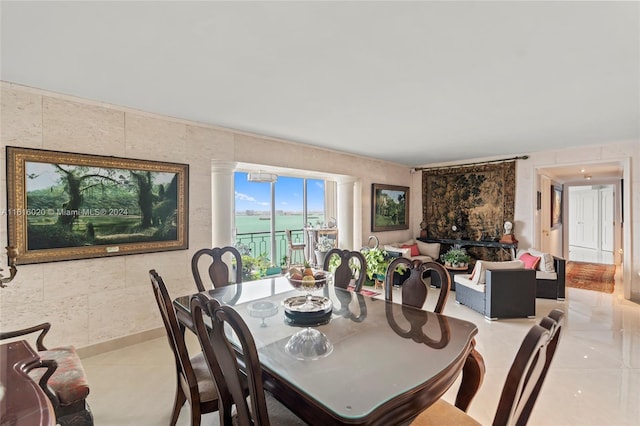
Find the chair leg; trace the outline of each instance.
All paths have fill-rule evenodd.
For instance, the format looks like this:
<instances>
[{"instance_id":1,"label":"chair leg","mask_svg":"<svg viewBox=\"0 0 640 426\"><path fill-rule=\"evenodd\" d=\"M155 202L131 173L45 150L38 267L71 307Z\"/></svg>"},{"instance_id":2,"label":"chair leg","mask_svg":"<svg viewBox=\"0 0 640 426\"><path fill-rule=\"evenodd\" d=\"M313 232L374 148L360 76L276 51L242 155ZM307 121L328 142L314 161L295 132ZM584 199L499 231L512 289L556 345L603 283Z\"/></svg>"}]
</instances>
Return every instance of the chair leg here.
<instances>
[{"instance_id":1,"label":"chair leg","mask_svg":"<svg viewBox=\"0 0 640 426\"><path fill-rule=\"evenodd\" d=\"M178 380L176 394L170 425L175 426L180 413L182 407L186 401L186 397L180 385L179 378Z\"/></svg>"}]
</instances>

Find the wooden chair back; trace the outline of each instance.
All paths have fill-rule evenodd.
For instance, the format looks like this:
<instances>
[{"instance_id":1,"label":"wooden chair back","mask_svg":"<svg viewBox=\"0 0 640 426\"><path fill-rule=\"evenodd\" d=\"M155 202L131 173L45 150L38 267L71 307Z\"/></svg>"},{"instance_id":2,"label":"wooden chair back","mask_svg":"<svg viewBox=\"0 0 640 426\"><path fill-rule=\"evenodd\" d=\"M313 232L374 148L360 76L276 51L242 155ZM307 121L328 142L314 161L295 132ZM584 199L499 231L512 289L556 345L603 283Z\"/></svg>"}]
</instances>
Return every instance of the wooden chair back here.
<instances>
[{"instance_id":1,"label":"wooden chair back","mask_svg":"<svg viewBox=\"0 0 640 426\"><path fill-rule=\"evenodd\" d=\"M208 298L204 293L199 293L192 296L190 304L193 325L208 368L218 387L220 424L225 425L232 424L232 410L233 400L221 369L214 353L211 340L211 327L207 327L204 319L209 317L207 303L211 302L211 309L215 310L220 305L217 300Z\"/></svg>"},{"instance_id":2,"label":"wooden chair back","mask_svg":"<svg viewBox=\"0 0 640 426\"><path fill-rule=\"evenodd\" d=\"M526 425L556 350L564 320L564 312L554 309L547 317L530 329L520 347L509 371L502 392L494 420L493 425Z\"/></svg>"},{"instance_id":3,"label":"wooden chair back","mask_svg":"<svg viewBox=\"0 0 640 426\"><path fill-rule=\"evenodd\" d=\"M332 257L337 255L340 259L340 263L334 272L334 286L346 289L348 288L350 283L353 278L354 272L352 269L352 259L359 263L359 271L354 283L355 291L361 291L366 275L366 261L362 253L358 251L342 250L337 248L333 248L327 252L324 262L323 269L328 271L330 263Z\"/></svg>"},{"instance_id":4,"label":"wooden chair back","mask_svg":"<svg viewBox=\"0 0 640 426\"><path fill-rule=\"evenodd\" d=\"M559 310L553 310L537 324L533 325L529 330L521 344L508 373L501 395L493 422L493 426L503 426L512 425L523 426L527 423L543 382L548 372L550 364L555 354L564 322L564 313ZM443 400L440 400L420 414L411 422L411 426L420 426L448 424L480 424L463 411L467 409L470 399L465 395L465 401L459 401L460 392L454 406Z\"/></svg>"},{"instance_id":5,"label":"wooden chair back","mask_svg":"<svg viewBox=\"0 0 640 426\"><path fill-rule=\"evenodd\" d=\"M192 365L184 338L184 331L179 325L174 307L163 279L154 269L149 271L154 294L165 328L169 344L173 353L176 367L177 383L176 396L170 425L175 425L181 408L185 401L189 401L191 408L192 424L199 424L201 413L215 411L219 401L207 401L206 405L201 401L198 380Z\"/></svg>"},{"instance_id":6,"label":"wooden chair back","mask_svg":"<svg viewBox=\"0 0 640 426\"><path fill-rule=\"evenodd\" d=\"M231 306L221 305L212 298L203 305L212 321L212 331L210 335L211 348L224 378L228 392L223 394L224 397L230 396L236 408L237 424L241 426L258 425L270 426L269 418L263 385L261 368L255 342L251 333L243 319ZM236 337L236 348L240 348L245 367L246 381L240 369L236 351L232 346L225 331L225 323L233 331ZM246 398L245 388L249 389L249 398ZM225 401L223 405L229 405Z\"/></svg>"},{"instance_id":7,"label":"wooden chair back","mask_svg":"<svg viewBox=\"0 0 640 426\"><path fill-rule=\"evenodd\" d=\"M564 326L565 316L564 312L558 309L553 309L546 317L541 320L540 325L550 331L550 335L549 342L546 349L545 362L542 372L522 411L521 422L526 423L529 417L540 392L540 390L548 372L551 362L554 357L560 338L562 327Z\"/></svg>"},{"instance_id":8,"label":"wooden chair back","mask_svg":"<svg viewBox=\"0 0 640 426\"><path fill-rule=\"evenodd\" d=\"M235 261L236 268L235 283L242 283L242 256L236 248L229 246L224 247L204 248L197 251L193 256L191 262L192 275L193 275L198 291L202 292L206 290L205 286L201 277L199 266L200 258L205 255L209 256L211 262L208 267L208 273L212 288L217 288L229 284L229 268L223 257L226 253L230 253Z\"/></svg>"},{"instance_id":9,"label":"wooden chair back","mask_svg":"<svg viewBox=\"0 0 640 426\"><path fill-rule=\"evenodd\" d=\"M449 274L443 266L435 262L422 262L419 260L411 260L401 257L392 261L387 269L385 279L385 299L391 301L392 299L393 276L398 266L403 265L406 267L405 274L410 274L408 278L402 283L402 304L420 308L424 305L428 292L428 286L424 281L423 276L426 271L431 271L431 274L438 274L441 285L437 302L433 312L442 313L445 307L451 284Z\"/></svg>"}]
</instances>

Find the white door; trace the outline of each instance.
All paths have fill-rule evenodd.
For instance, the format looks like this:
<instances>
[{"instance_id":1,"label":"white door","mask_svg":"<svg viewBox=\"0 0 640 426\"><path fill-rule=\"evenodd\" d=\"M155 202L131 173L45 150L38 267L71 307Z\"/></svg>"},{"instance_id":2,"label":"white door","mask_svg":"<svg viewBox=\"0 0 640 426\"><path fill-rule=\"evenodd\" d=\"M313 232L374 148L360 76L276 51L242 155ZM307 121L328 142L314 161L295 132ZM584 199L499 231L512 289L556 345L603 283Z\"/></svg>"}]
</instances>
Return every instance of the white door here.
<instances>
[{"instance_id":1,"label":"white door","mask_svg":"<svg viewBox=\"0 0 640 426\"><path fill-rule=\"evenodd\" d=\"M613 187L606 187L600 191L601 207L601 250L604 251L613 252L614 248L614 196Z\"/></svg>"},{"instance_id":2,"label":"white door","mask_svg":"<svg viewBox=\"0 0 640 426\"><path fill-rule=\"evenodd\" d=\"M575 229L575 234L571 236L574 238L569 244L577 246L594 249L598 249L598 242L599 216L600 212L599 207L599 195L597 190L589 190L585 191L578 191L576 194L576 203L574 212L576 220Z\"/></svg>"}]
</instances>

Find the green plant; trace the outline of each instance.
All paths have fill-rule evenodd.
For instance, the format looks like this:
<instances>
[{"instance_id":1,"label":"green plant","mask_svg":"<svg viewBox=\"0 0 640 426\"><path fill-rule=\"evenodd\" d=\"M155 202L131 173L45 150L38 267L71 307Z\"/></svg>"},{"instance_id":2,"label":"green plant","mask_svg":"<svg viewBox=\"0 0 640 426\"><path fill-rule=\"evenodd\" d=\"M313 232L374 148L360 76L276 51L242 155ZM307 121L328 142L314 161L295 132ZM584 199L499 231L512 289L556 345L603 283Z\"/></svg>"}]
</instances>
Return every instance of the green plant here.
<instances>
[{"instance_id":1,"label":"green plant","mask_svg":"<svg viewBox=\"0 0 640 426\"><path fill-rule=\"evenodd\" d=\"M441 260L446 264L449 265L464 264L468 264L470 260L470 256L467 253L465 249L458 246L454 246L441 256Z\"/></svg>"},{"instance_id":2,"label":"green plant","mask_svg":"<svg viewBox=\"0 0 640 426\"><path fill-rule=\"evenodd\" d=\"M266 276L266 272L270 265L270 261L265 254L262 254L257 257L253 257L249 255L242 255L242 270L243 280L254 280L262 278Z\"/></svg>"},{"instance_id":3,"label":"green plant","mask_svg":"<svg viewBox=\"0 0 640 426\"><path fill-rule=\"evenodd\" d=\"M384 279L389 265L393 259L389 259L388 253L384 250L377 247L362 251L367 265L367 279L372 280L376 277L379 279ZM401 275L406 271L406 265L402 264L397 267L395 271Z\"/></svg>"},{"instance_id":4,"label":"green plant","mask_svg":"<svg viewBox=\"0 0 640 426\"><path fill-rule=\"evenodd\" d=\"M386 251L382 249L378 248L372 248L363 252L363 253L367 266L367 277L369 280L373 280L375 276L385 276L387 268L390 262L387 259L388 255Z\"/></svg>"}]
</instances>

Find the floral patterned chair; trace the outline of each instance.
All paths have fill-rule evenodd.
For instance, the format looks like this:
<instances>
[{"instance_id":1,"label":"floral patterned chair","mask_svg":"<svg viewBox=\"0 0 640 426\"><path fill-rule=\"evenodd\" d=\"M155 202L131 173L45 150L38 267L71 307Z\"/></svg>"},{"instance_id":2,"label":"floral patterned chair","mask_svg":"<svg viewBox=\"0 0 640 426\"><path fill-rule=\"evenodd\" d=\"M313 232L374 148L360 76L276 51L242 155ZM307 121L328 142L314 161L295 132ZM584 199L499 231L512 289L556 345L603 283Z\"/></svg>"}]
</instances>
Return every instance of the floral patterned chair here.
<instances>
[{"instance_id":1,"label":"floral patterned chair","mask_svg":"<svg viewBox=\"0 0 640 426\"><path fill-rule=\"evenodd\" d=\"M61 426L93 426L93 417L86 399L90 391L89 386L83 367L74 346L65 346L51 349L47 349L44 345L43 340L51 327L50 323L44 323L29 328L6 332L0 332L0 340L20 337L33 333L40 332L36 342L36 348L40 357L40 363L34 366L29 373L30 377L38 383L50 400L55 410L57 424Z\"/></svg>"}]
</instances>

